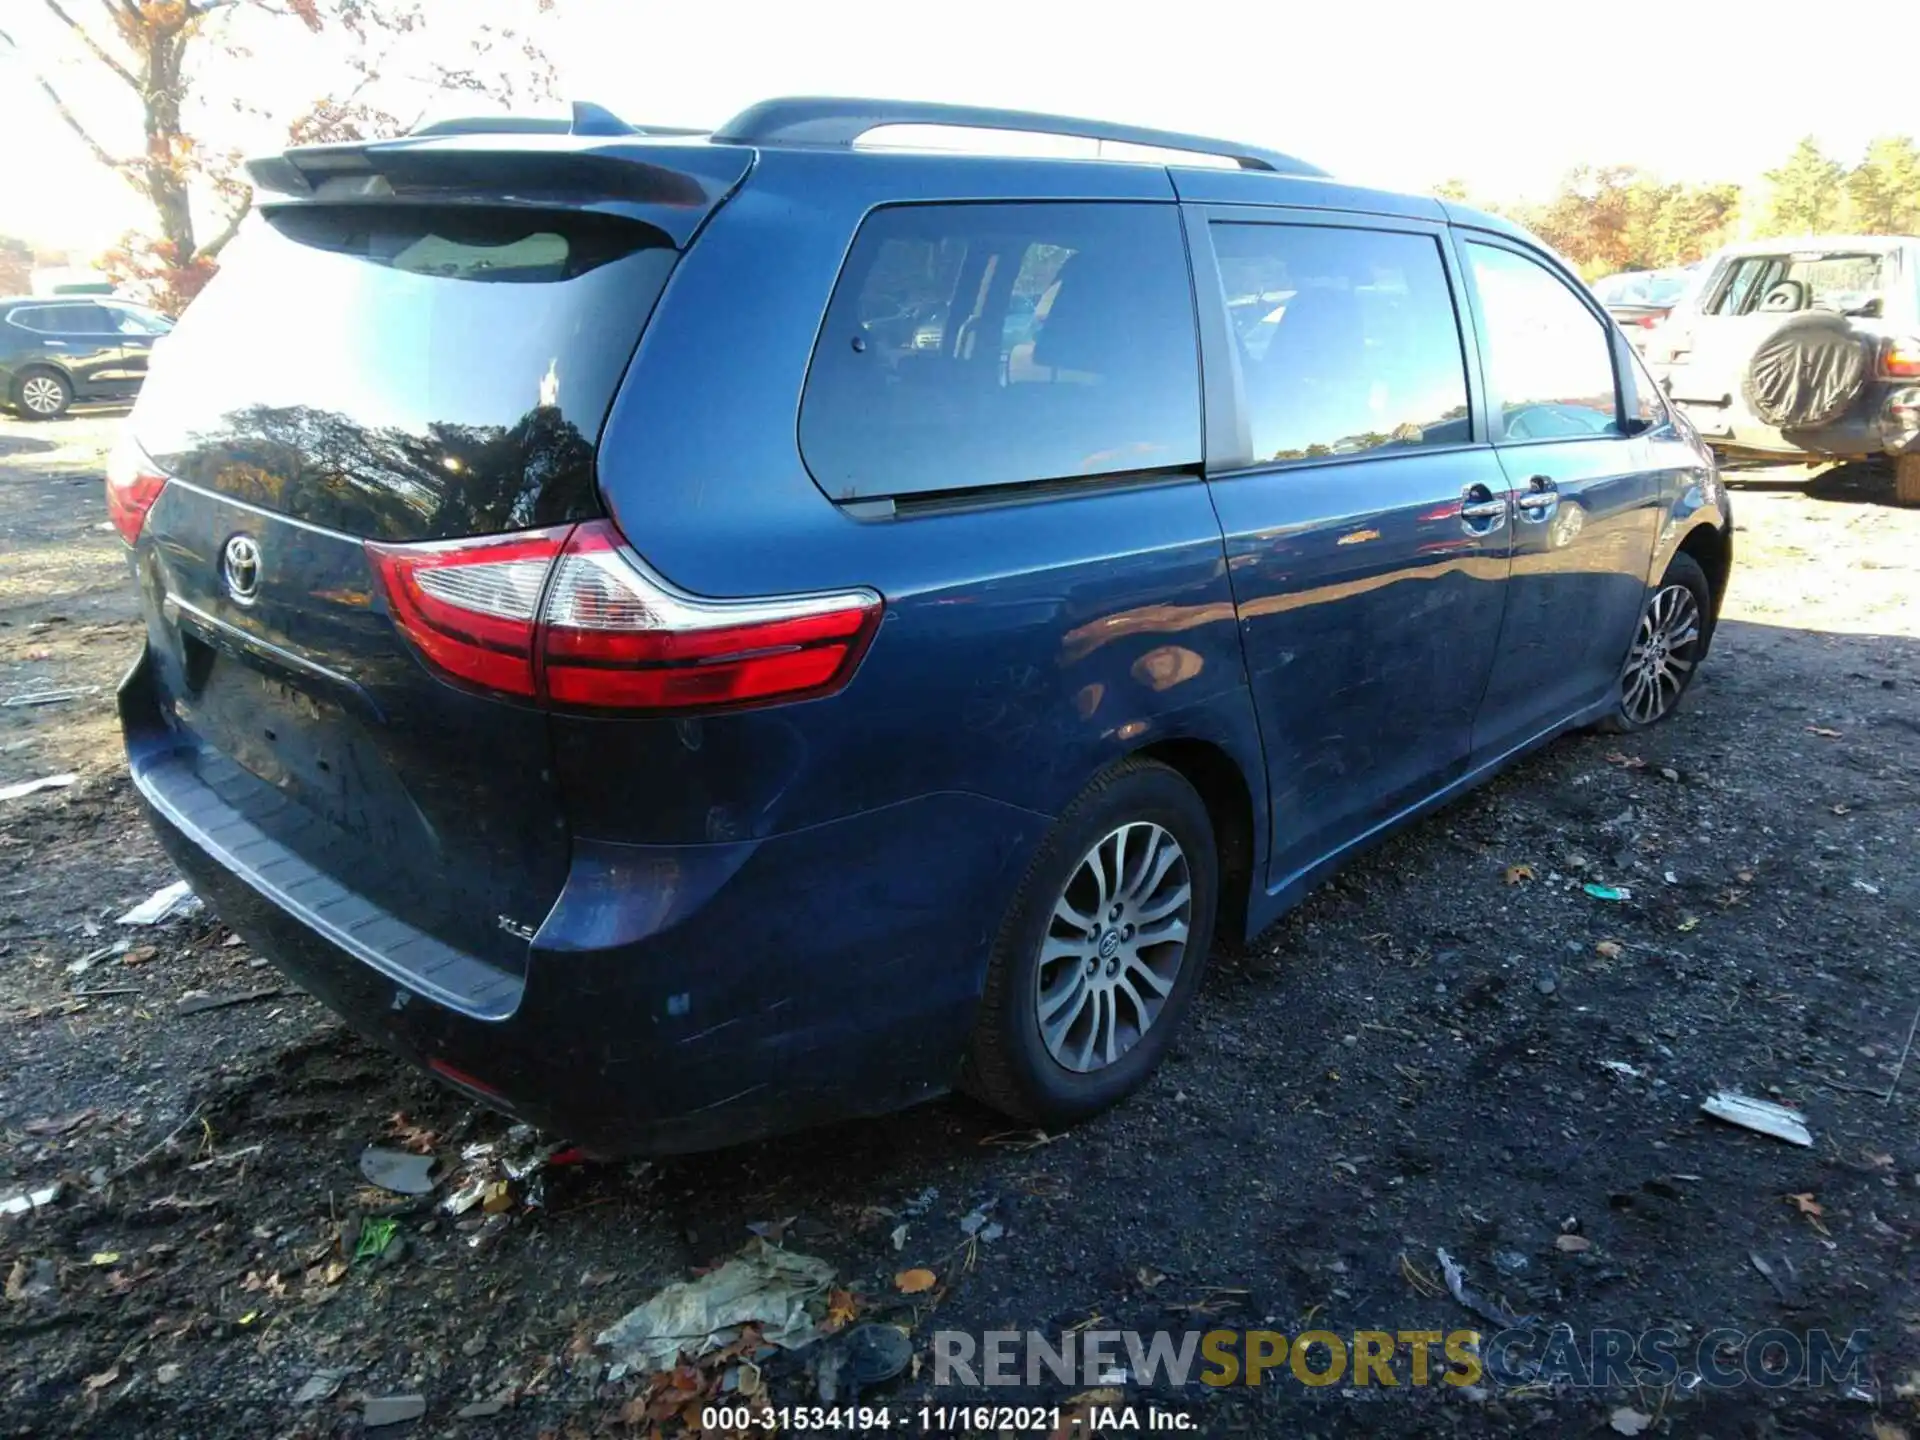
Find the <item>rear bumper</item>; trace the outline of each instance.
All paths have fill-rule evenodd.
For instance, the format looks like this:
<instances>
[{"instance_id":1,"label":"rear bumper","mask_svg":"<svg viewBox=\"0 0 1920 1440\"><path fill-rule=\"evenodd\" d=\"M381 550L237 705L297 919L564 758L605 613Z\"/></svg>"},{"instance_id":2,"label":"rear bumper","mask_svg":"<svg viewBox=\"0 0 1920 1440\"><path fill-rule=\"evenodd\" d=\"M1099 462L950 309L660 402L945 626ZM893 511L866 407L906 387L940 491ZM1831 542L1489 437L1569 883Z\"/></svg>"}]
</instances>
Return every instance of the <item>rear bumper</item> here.
<instances>
[{"instance_id":1,"label":"rear bumper","mask_svg":"<svg viewBox=\"0 0 1920 1440\"><path fill-rule=\"evenodd\" d=\"M1680 399L1675 402L1708 443L1726 449L1780 455L1813 455L1852 458L1920 453L1920 387L1903 382L1877 382L1870 384L1844 417L1833 424L1809 429L1779 430L1756 419L1738 399L1730 398L1718 404Z\"/></svg>"},{"instance_id":2,"label":"rear bumper","mask_svg":"<svg viewBox=\"0 0 1920 1440\"><path fill-rule=\"evenodd\" d=\"M949 1089L974 1018L992 934L1046 818L976 796L941 793L771 839L700 846L632 846L577 840L566 885L529 947L525 976L508 975L407 930L310 868L258 848L236 815L178 759L181 741L159 721L144 660L121 687L131 773L167 853L223 920L354 1029L491 1104L602 1155L703 1150L813 1123L893 1110Z\"/></svg>"}]
</instances>

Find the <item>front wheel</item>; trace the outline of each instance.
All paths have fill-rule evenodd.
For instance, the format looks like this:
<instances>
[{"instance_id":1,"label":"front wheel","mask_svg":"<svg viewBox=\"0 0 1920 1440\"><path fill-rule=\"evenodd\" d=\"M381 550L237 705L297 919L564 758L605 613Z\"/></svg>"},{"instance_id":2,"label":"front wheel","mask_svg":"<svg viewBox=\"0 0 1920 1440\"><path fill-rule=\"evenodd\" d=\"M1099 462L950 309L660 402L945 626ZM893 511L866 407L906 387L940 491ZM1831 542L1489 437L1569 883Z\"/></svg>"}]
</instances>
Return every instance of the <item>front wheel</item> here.
<instances>
[{"instance_id":1,"label":"front wheel","mask_svg":"<svg viewBox=\"0 0 1920 1440\"><path fill-rule=\"evenodd\" d=\"M1168 1048L1199 984L1212 939L1219 888L1218 858L1212 826L1203 800L1178 772L1153 760L1129 760L1099 778L1064 812L1040 847L1004 919L990 959L982 1006L960 1083L979 1099L1016 1118L1042 1125L1070 1123L1101 1111L1140 1086Z\"/></svg>"},{"instance_id":2,"label":"front wheel","mask_svg":"<svg viewBox=\"0 0 1920 1440\"><path fill-rule=\"evenodd\" d=\"M1712 610L1712 592L1704 572L1691 555L1677 554L1644 608L1619 680L1616 711L1602 722L1602 728L1617 732L1641 730L1658 723L1672 713L1691 681L1704 654Z\"/></svg>"},{"instance_id":3,"label":"front wheel","mask_svg":"<svg viewBox=\"0 0 1920 1440\"><path fill-rule=\"evenodd\" d=\"M65 413L72 401L72 388L56 370L34 369L26 372L15 382L13 399L15 406L24 418L39 420L55 419Z\"/></svg>"}]
</instances>

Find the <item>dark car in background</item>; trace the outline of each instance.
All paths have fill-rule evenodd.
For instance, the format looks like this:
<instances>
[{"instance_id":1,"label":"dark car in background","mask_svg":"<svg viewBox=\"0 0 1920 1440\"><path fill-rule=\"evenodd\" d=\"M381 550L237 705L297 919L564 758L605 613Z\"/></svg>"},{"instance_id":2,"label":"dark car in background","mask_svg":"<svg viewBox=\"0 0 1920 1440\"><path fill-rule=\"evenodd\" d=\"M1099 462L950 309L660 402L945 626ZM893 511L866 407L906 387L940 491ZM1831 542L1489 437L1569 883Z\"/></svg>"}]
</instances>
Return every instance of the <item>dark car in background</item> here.
<instances>
[{"instance_id":1,"label":"dark car in background","mask_svg":"<svg viewBox=\"0 0 1920 1440\"><path fill-rule=\"evenodd\" d=\"M0 397L25 419L57 419L76 402L129 400L137 394L146 376L152 344L171 330L173 322L163 314L124 300L89 295L0 298Z\"/></svg>"},{"instance_id":2,"label":"dark car in background","mask_svg":"<svg viewBox=\"0 0 1920 1440\"><path fill-rule=\"evenodd\" d=\"M107 482L143 598L147 644L118 697L132 777L171 856L226 921L351 1024L473 1096L600 1152L688 1150L909 1103L960 1086L1033 1125L1071 1123L1133 1091L1172 1043L1214 943L1253 937L1350 856L1576 725L1639 729L1669 715L1707 651L1731 563L1729 511L1711 458L1577 277L1515 226L1431 199L1346 186L1296 158L1243 145L1056 117L879 101L762 103L710 136L650 134L582 105L571 127L449 124L398 140L307 148L252 163L261 215L166 343ZM869 130L906 123L1048 132L1228 157L1239 167L863 149Z\"/></svg>"},{"instance_id":3,"label":"dark car in background","mask_svg":"<svg viewBox=\"0 0 1920 1440\"><path fill-rule=\"evenodd\" d=\"M1667 270L1625 272L1594 282L1592 289L1609 314L1622 328L1635 348L1645 353L1648 334L1662 323L1684 296L1694 277L1692 269L1677 268Z\"/></svg>"}]
</instances>

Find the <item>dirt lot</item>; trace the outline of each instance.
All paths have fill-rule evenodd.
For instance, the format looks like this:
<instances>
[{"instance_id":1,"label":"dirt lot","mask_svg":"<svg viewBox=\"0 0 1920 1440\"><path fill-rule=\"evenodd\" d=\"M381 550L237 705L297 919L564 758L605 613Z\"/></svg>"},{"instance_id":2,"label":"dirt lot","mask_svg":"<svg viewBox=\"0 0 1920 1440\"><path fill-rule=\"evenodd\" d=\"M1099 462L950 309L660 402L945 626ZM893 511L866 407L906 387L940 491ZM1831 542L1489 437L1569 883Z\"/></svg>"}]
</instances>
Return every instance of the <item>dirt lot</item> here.
<instances>
[{"instance_id":1,"label":"dirt lot","mask_svg":"<svg viewBox=\"0 0 1920 1440\"><path fill-rule=\"evenodd\" d=\"M1920 999L1920 511L1896 511L1870 476L1742 474L1734 590L1713 658L1678 719L1644 738L1573 737L1351 868L1269 936L1256 959L1217 963L1188 1036L1143 1096L1057 1139L1022 1133L957 1099L873 1123L651 1166L572 1165L547 1171L542 1206L453 1218L366 1187L356 1165L363 1146L394 1135L456 1158L504 1127L353 1038L276 974L206 914L135 930L114 917L172 878L122 777L111 692L140 638L118 540L104 525L99 459L119 417L105 413L38 427L0 419L0 699L74 693L0 709L0 784L73 771L73 786L0 803L0 1196L62 1182L51 1206L0 1226L0 1434L359 1435L365 1397L424 1396L424 1419L380 1434L555 1436L644 1433L675 1401L644 1375L612 1380L595 1332L649 1296L769 1234L835 1267L834 1316L907 1325L923 1359L936 1328L1489 1329L1434 1283L1444 1247L1493 1306L1574 1328L1672 1326L1688 1344L1717 1326L1871 1335L1858 1389L1304 1388L1113 1387L1217 1434L1611 1433L1753 1436L1920 1434L1918 1061L1887 1100ZM1722 1085L1803 1109L1816 1143L1804 1150L1703 1118L1700 1101ZM775 1399L817 1395L806 1354L766 1366ZM936 1394L925 1366L868 1397L915 1404ZM971 1243L960 1221L987 1203L1002 1236ZM295 1403L322 1371L344 1371L330 1396ZM933 1287L902 1295L895 1275L924 1266ZM1589 897L1586 881L1629 887L1625 902ZM195 1012L198 997L256 999Z\"/></svg>"}]
</instances>

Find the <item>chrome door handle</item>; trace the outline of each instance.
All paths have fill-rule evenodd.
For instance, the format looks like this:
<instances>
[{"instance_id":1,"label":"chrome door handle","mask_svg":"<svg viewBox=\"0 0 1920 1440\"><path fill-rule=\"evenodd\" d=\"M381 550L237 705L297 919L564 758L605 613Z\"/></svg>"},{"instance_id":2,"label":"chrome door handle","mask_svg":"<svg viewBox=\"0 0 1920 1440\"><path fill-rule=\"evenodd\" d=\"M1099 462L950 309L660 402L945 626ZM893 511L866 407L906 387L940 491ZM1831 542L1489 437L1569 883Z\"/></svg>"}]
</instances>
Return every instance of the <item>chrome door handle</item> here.
<instances>
[{"instance_id":1,"label":"chrome door handle","mask_svg":"<svg viewBox=\"0 0 1920 1440\"><path fill-rule=\"evenodd\" d=\"M1490 488L1483 484L1477 483L1464 488L1460 513L1462 521L1496 521L1505 517L1507 510L1507 498L1503 495L1496 496Z\"/></svg>"},{"instance_id":2,"label":"chrome door handle","mask_svg":"<svg viewBox=\"0 0 1920 1440\"><path fill-rule=\"evenodd\" d=\"M1554 481L1548 476L1536 475L1530 479L1528 490L1517 496L1515 502L1524 519L1536 521L1544 520L1557 506L1559 497Z\"/></svg>"}]
</instances>

